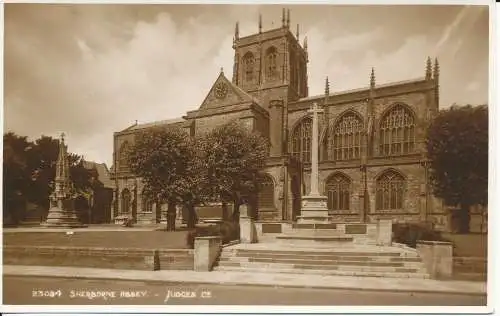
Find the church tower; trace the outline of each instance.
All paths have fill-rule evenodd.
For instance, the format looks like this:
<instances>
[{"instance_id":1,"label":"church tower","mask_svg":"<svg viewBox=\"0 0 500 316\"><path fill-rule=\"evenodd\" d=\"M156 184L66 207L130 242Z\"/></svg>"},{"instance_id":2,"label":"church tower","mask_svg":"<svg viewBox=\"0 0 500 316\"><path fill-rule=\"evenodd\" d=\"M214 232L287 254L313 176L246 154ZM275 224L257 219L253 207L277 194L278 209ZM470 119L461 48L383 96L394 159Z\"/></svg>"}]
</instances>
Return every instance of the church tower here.
<instances>
[{"instance_id":1,"label":"church tower","mask_svg":"<svg viewBox=\"0 0 500 316\"><path fill-rule=\"evenodd\" d=\"M304 47L299 44L299 25L295 35L290 31L290 10L283 9L281 27L265 31L262 30L262 16L259 16L258 25L258 33L240 38L238 22L236 25L233 44L235 52L233 76L233 83L237 85L260 101L262 106L268 109L273 100L293 101L308 96L307 71L308 58L307 53L307 40L304 41Z\"/></svg>"}]
</instances>

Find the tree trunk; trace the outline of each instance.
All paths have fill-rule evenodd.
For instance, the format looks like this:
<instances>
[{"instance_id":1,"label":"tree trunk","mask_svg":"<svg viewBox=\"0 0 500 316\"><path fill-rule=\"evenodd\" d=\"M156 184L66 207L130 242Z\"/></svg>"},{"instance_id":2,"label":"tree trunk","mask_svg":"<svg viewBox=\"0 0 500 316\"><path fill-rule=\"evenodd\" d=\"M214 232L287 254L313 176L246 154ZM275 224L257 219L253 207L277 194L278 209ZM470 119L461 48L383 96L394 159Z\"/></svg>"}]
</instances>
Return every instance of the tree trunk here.
<instances>
[{"instance_id":1,"label":"tree trunk","mask_svg":"<svg viewBox=\"0 0 500 316\"><path fill-rule=\"evenodd\" d=\"M168 203L167 214L167 231L175 231L176 211L176 204L171 202Z\"/></svg>"},{"instance_id":2,"label":"tree trunk","mask_svg":"<svg viewBox=\"0 0 500 316\"><path fill-rule=\"evenodd\" d=\"M228 206L226 202L222 202L222 217L223 221L227 221L228 217L229 217L229 213Z\"/></svg>"},{"instance_id":3,"label":"tree trunk","mask_svg":"<svg viewBox=\"0 0 500 316\"><path fill-rule=\"evenodd\" d=\"M196 218L196 213L194 205L190 204L186 205L186 206L188 218L187 216L187 228L191 229L196 227L195 226L197 221Z\"/></svg>"},{"instance_id":4,"label":"tree trunk","mask_svg":"<svg viewBox=\"0 0 500 316\"><path fill-rule=\"evenodd\" d=\"M470 232L470 205L462 205L459 214L459 233L464 234L466 234Z\"/></svg>"},{"instance_id":5,"label":"tree trunk","mask_svg":"<svg viewBox=\"0 0 500 316\"><path fill-rule=\"evenodd\" d=\"M235 200L233 205L233 209L232 218L233 222L238 223L239 221L240 214L239 212L239 208L241 204L241 201L239 200Z\"/></svg>"}]
</instances>

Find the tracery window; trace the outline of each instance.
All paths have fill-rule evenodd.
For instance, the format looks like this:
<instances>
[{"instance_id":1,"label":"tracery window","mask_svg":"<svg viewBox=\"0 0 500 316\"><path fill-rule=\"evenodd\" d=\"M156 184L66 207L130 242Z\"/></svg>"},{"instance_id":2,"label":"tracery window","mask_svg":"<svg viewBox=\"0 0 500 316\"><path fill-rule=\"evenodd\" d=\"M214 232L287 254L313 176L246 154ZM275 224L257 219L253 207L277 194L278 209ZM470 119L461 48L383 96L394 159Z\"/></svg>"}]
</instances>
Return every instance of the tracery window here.
<instances>
[{"instance_id":1,"label":"tracery window","mask_svg":"<svg viewBox=\"0 0 500 316\"><path fill-rule=\"evenodd\" d=\"M349 178L342 174L338 173L328 179L326 183L326 194L328 198L328 209L332 211L349 210L350 208L351 182Z\"/></svg>"},{"instance_id":2,"label":"tracery window","mask_svg":"<svg viewBox=\"0 0 500 316\"><path fill-rule=\"evenodd\" d=\"M275 47L270 47L266 52L266 77L269 79L273 79L277 77L277 51Z\"/></svg>"},{"instance_id":3,"label":"tracery window","mask_svg":"<svg viewBox=\"0 0 500 316\"><path fill-rule=\"evenodd\" d=\"M248 52L244 55L243 60L244 67L245 81L248 82L252 82L254 79L254 66L255 62L253 54L250 52Z\"/></svg>"},{"instance_id":4,"label":"tracery window","mask_svg":"<svg viewBox=\"0 0 500 316\"><path fill-rule=\"evenodd\" d=\"M151 198L147 195L147 193L143 191L142 194L142 211L145 213L152 213L153 211L153 202Z\"/></svg>"},{"instance_id":5,"label":"tracery window","mask_svg":"<svg viewBox=\"0 0 500 316\"><path fill-rule=\"evenodd\" d=\"M376 210L403 210L403 201L405 186L406 185L405 180L400 174L392 170L389 170L383 174L377 179L376 184Z\"/></svg>"},{"instance_id":6,"label":"tracery window","mask_svg":"<svg viewBox=\"0 0 500 316\"><path fill-rule=\"evenodd\" d=\"M381 155L389 156L394 155L398 155L410 153L415 151L415 122L414 115L405 106L398 104L393 107L389 112L385 114L381 121L379 137L380 145L379 150Z\"/></svg>"},{"instance_id":7,"label":"tracery window","mask_svg":"<svg viewBox=\"0 0 500 316\"><path fill-rule=\"evenodd\" d=\"M121 146L119 152L119 167L121 170L125 170L129 168L129 162L130 146L128 141L125 141Z\"/></svg>"},{"instance_id":8,"label":"tracery window","mask_svg":"<svg viewBox=\"0 0 500 316\"><path fill-rule=\"evenodd\" d=\"M269 175L261 176L261 180L259 184L258 203L258 209L273 209L275 208L274 199L274 183L272 179Z\"/></svg>"},{"instance_id":9,"label":"tracery window","mask_svg":"<svg viewBox=\"0 0 500 316\"><path fill-rule=\"evenodd\" d=\"M336 161L354 159L359 159L361 154L361 148L363 128L363 123L360 117L352 112L350 112L343 115L337 123L331 128L329 128L327 136L325 139L327 146L327 159Z\"/></svg>"},{"instance_id":10,"label":"tracery window","mask_svg":"<svg viewBox=\"0 0 500 316\"><path fill-rule=\"evenodd\" d=\"M304 163L311 163L311 156L312 124L312 120L310 117L306 117L296 126L292 134L291 155Z\"/></svg>"},{"instance_id":11,"label":"tracery window","mask_svg":"<svg viewBox=\"0 0 500 316\"><path fill-rule=\"evenodd\" d=\"M131 206L131 194L129 190L125 188L122 192L121 197L121 214L123 214L124 215L129 214Z\"/></svg>"}]
</instances>

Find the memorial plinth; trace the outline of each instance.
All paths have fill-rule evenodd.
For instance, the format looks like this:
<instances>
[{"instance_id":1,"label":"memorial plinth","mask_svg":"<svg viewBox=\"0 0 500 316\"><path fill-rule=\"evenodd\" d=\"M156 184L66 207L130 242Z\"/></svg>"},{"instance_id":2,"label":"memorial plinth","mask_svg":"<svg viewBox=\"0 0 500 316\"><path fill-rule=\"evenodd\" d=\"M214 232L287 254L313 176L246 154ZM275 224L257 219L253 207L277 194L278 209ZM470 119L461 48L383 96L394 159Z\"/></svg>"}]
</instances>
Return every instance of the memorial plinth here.
<instances>
[{"instance_id":1,"label":"memorial plinth","mask_svg":"<svg viewBox=\"0 0 500 316\"><path fill-rule=\"evenodd\" d=\"M69 163L67 155L67 147L64 143L64 135L62 133L59 148L59 153L56 168L55 186L54 191L50 196L50 207L46 221L40 224L44 227L57 228L69 228L86 227L79 221L74 205L76 194L70 178L69 169Z\"/></svg>"},{"instance_id":2,"label":"memorial plinth","mask_svg":"<svg viewBox=\"0 0 500 316\"><path fill-rule=\"evenodd\" d=\"M318 108L317 103L313 103L313 107L308 112L312 114L312 129L311 164L311 184L310 193L302 198L301 214L298 218L298 223L320 223L329 221L330 218L328 214L327 201L327 197L319 194L318 185L319 187L318 164L318 153L319 149L318 138L318 114L323 112L323 109Z\"/></svg>"}]
</instances>

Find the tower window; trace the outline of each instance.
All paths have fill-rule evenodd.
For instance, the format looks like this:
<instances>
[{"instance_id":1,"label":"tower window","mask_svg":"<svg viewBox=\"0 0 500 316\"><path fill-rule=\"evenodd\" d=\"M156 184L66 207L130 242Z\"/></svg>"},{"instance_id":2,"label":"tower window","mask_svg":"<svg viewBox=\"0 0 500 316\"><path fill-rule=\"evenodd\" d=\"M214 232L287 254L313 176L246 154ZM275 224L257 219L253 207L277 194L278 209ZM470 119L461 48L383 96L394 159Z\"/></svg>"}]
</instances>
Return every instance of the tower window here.
<instances>
[{"instance_id":1,"label":"tower window","mask_svg":"<svg viewBox=\"0 0 500 316\"><path fill-rule=\"evenodd\" d=\"M253 54L249 52L244 55L243 59L244 71L245 81L248 82L253 82L254 78L254 72L255 62Z\"/></svg>"},{"instance_id":2,"label":"tower window","mask_svg":"<svg viewBox=\"0 0 500 316\"><path fill-rule=\"evenodd\" d=\"M277 51L275 47L270 47L266 52L266 75L268 79L273 79L277 78L278 73L277 68Z\"/></svg>"}]
</instances>

